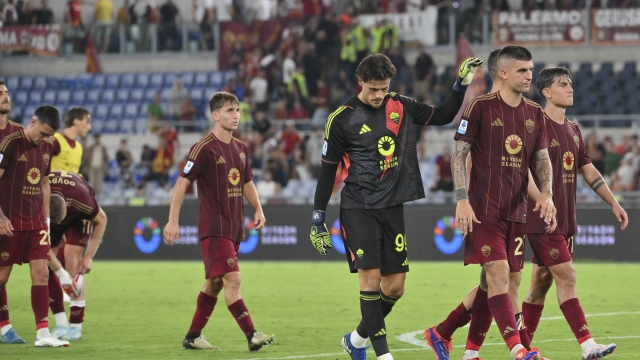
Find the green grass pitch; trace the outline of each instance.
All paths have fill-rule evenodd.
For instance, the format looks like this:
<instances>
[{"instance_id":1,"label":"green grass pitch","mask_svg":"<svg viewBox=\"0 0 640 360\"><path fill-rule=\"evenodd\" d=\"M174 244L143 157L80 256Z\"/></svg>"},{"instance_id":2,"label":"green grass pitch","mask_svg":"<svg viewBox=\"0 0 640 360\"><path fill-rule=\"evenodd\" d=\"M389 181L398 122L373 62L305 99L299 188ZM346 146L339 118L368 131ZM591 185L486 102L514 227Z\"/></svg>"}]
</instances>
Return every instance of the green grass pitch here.
<instances>
[{"instance_id":1,"label":"green grass pitch","mask_svg":"<svg viewBox=\"0 0 640 360\"><path fill-rule=\"evenodd\" d=\"M30 305L30 284L28 266L15 267L8 285L8 295L11 320L17 332L28 341L25 345L0 344L0 359L205 359L349 359L339 346L340 337L354 329L360 318L357 277L348 273L346 262L240 262L243 278L243 295L258 330L276 333L276 343L257 352L248 352L245 338L228 311L222 297L203 333L213 344L221 347L220 351L189 351L181 349L181 342L189 327L197 296L203 284L203 266L198 262L117 262L95 261L93 271L88 277L87 307L82 339L62 349L37 349L32 346L35 335L34 320ZM618 351L606 359L640 359L640 290L637 286L640 264L576 263L578 278L578 293L593 335L597 342L605 343L616 342ZM389 345L395 359L435 359L430 350L398 339L399 335L419 331L441 320L460 303L467 291L477 284L479 267L464 267L459 263L411 263L404 296L386 320ZM547 304L534 343L541 348L543 355L553 360L580 359L580 349L558 307L553 289L547 298ZM497 328L493 325L480 355L485 359L510 359ZM454 337L455 348L451 359L461 359L467 328L458 331ZM526 264L520 293L522 299L528 286L531 266ZM370 348L369 359L376 359ZM414 341L422 338L421 334L413 337Z\"/></svg>"}]
</instances>

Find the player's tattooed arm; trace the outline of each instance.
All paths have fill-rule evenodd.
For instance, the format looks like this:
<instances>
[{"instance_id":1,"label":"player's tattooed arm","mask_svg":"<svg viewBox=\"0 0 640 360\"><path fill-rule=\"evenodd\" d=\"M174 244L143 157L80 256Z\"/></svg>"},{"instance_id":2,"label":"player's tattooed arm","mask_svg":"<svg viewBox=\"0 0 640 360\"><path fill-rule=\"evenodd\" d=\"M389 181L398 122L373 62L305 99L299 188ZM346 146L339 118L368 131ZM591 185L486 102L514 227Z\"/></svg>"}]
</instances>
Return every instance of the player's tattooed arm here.
<instances>
[{"instance_id":1,"label":"player's tattooed arm","mask_svg":"<svg viewBox=\"0 0 640 360\"><path fill-rule=\"evenodd\" d=\"M536 167L536 175L539 182L540 190L541 194L552 194L552 188L553 178L550 157L547 149L542 149L534 152L534 159Z\"/></svg>"},{"instance_id":2,"label":"player's tattooed arm","mask_svg":"<svg viewBox=\"0 0 640 360\"><path fill-rule=\"evenodd\" d=\"M459 140L456 141L451 163L455 192L457 200L461 200L468 199L467 188L467 179L466 181L467 173L466 166L467 156L471 148L471 144Z\"/></svg>"},{"instance_id":3,"label":"player's tattooed arm","mask_svg":"<svg viewBox=\"0 0 640 360\"><path fill-rule=\"evenodd\" d=\"M597 193L597 190L603 185L605 185L605 183L604 179L600 176L599 175L596 179L589 183L590 187Z\"/></svg>"}]
</instances>

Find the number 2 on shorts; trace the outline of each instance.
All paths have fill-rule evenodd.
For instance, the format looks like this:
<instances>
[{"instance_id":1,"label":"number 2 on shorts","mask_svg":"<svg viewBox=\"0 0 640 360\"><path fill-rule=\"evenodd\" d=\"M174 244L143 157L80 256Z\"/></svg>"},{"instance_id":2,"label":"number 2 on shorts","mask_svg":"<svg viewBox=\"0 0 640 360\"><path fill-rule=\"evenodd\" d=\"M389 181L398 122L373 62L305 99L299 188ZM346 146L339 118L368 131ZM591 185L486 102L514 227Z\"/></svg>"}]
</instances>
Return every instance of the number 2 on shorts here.
<instances>
[{"instance_id":1,"label":"number 2 on shorts","mask_svg":"<svg viewBox=\"0 0 640 360\"><path fill-rule=\"evenodd\" d=\"M524 239L521 237L517 237L516 239L515 237L515 242L517 242L517 246L514 252L515 255L518 256L523 255L522 248L524 244Z\"/></svg>"},{"instance_id":2,"label":"number 2 on shorts","mask_svg":"<svg viewBox=\"0 0 640 360\"><path fill-rule=\"evenodd\" d=\"M45 246L49 244L49 240L48 242L49 237L49 233L45 230L41 230L39 234L43 236L42 237L40 241L40 245L44 245Z\"/></svg>"}]
</instances>

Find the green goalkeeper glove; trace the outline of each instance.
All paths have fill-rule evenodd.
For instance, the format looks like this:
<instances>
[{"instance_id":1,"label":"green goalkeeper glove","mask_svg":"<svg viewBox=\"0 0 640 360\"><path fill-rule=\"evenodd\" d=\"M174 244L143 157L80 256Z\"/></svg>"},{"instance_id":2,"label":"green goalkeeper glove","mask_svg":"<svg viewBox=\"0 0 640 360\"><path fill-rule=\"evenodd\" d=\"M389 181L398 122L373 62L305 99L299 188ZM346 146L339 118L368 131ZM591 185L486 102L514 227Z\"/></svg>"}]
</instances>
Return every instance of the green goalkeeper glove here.
<instances>
[{"instance_id":1,"label":"green goalkeeper glove","mask_svg":"<svg viewBox=\"0 0 640 360\"><path fill-rule=\"evenodd\" d=\"M484 62L479 58L473 57L465 60L461 65L459 69L459 77L454 85L454 90L461 92L465 91L467 86L472 82L476 69L481 66L484 66Z\"/></svg>"},{"instance_id":2,"label":"green goalkeeper glove","mask_svg":"<svg viewBox=\"0 0 640 360\"><path fill-rule=\"evenodd\" d=\"M326 249L332 248L332 244L330 235L325 224L325 215L324 211L314 210L312 217L312 223L310 237L311 241L313 245L316 249L323 257L326 256Z\"/></svg>"}]
</instances>

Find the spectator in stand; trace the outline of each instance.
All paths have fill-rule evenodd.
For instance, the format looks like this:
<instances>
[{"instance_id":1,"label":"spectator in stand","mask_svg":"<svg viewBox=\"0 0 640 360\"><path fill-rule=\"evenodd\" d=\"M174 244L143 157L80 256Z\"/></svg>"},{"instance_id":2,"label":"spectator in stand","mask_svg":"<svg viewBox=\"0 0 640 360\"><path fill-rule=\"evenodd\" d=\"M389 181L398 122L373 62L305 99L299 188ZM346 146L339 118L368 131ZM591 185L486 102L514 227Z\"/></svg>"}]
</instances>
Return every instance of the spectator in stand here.
<instances>
[{"instance_id":1,"label":"spectator in stand","mask_svg":"<svg viewBox=\"0 0 640 360\"><path fill-rule=\"evenodd\" d=\"M291 83L292 79L292 75L296 72L296 64L294 59L295 53L293 49L288 49L286 56L283 60L282 65L282 81L285 86L287 86Z\"/></svg>"},{"instance_id":2,"label":"spectator in stand","mask_svg":"<svg viewBox=\"0 0 640 360\"><path fill-rule=\"evenodd\" d=\"M179 120L179 126L178 128L180 132L194 132L194 126L193 121L194 123L197 113L197 109L193 105L190 98L185 98L182 106L179 110L178 116Z\"/></svg>"},{"instance_id":3,"label":"spectator in stand","mask_svg":"<svg viewBox=\"0 0 640 360\"><path fill-rule=\"evenodd\" d=\"M151 49L150 34L149 32L151 23L156 21L158 16L157 11L157 6L153 0L137 0L130 8L129 12L132 25L131 30L132 39L136 42L136 50L139 52L149 52Z\"/></svg>"},{"instance_id":4,"label":"spectator in stand","mask_svg":"<svg viewBox=\"0 0 640 360\"><path fill-rule=\"evenodd\" d=\"M585 147L589 156L591 159L594 166L601 174L605 172L604 159L605 150L602 144L598 144L597 136L595 132L591 132L588 136L585 142Z\"/></svg>"},{"instance_id":5,"label":"spectator in stand","mask_svg":"<svg viewBox=\"0 0 640 360\"><path fill-rule=\"evenodd\" d=\"M280 184L276 183L273 179L273 175L271 171L265 171L261 180L257 183L256 188L261 201L263 204L267 202L269 198L279 195L281 189Z\"/></svg>"},{"instance_id":6,"label":"spectator in stand","mask_svg":"<svg viewBox=\"0 0 640 360\"><path fill-rule=\"evenodd\" d=\"M101 194L103 182L109 166L109 159L106 147L100 142L100 134L94 134L94 142L92 146L90 146L87 152L87 156L89 161L89 176L90 182L96 193L97 194Z\"/></svg>"},{"instance_id":7,"label":"spectator in stand","mask_svg":"<svg viewBox=\"0 0 640 360\"><path fill-rule=\"evenodd\" d=\"M17 10L14 4L15 0L8 0L6 4L4 6L2 12L2 20L4 24L4 25L8 26L15 25L18 23L19 17Z\"/></svg>"},{"instance_id":8,"label":"spectator in stand","mask_svg":"<svg viewBox=\"0 0 640 360\"><path fill-rule=\"evenodd\" d=\"M298 100L294 100L293 107L289 114L292 119L297 120L302 120L307 119L309 118L309 114L307 109L306 108L302 106L301 102Z\"/></svg>"},{"instance_id":9,"label":"spectator in stand","mask_svg":"<svg viewBox=\"0 0 640 360\"><path fill-rule=\"evenodd\" d=\"M290 120L286 122L286 126L281 135L281 139L283 146L282 151L283 149L284 154L288 156L292 154L293 150L297 147L301 140L297 130L296 130L294 121Z\"/></svg>"},{"instance_id":10,"label":"spectator in stand","mask_svg":"<svg viewBox=\"0 0 640 360\"><path fill-rule=\"evenodd\" d=\"M114 6L112 0L98 0L94 5L94 37L96 48L98 52L107 52L109 48L111 30L113 25L114 13Z\"/></svg>"},{"instance_id":11,"label":"spectator in stand","mask_svg":"<svg viewBox=\"0 0 640 360\"><path fill-rule=\"evenodd\" d=\"M149 132L154 133L159 127L159 121L164 118L163 110L161 106L161 93L157 91L151 103L148 104L147 109L147 125Z\"/></svg>"},{"instance_id":12,"label":"spectator in stand","mask_svg":"<svg viewBox=\"0 0 640 360\"><path fill-rule=\"evenodd\" d=\"M213 40L213 30L212 23L215 19L214 6L213 0L193 0L193 8L194 20L199 26L199 34L200 50L212 50L213 48L212 44Z\"/></svg>"},{"instance_id":13,"label":"spectator in stand","mask_svg":"<svg viewBox=\"0 0 640 360\"><path fill-rule=\"evenodd\" d=\"M214 0L214 18L216 22L231 21L233 18L234 13L233 6L233 0Z\"/></svg>"},{"instance_id":14,"label":"spectator in stand","mask_svg":"<svg viewBox=\"0 0 640 360\"><path fill-rule=\"evenodd\" d=\"M605 150L605 155L604 159L605 165L605 172L603 173L606 177L610 177L612 173L616 172L620 164L622 157L621 155L615 151L615 147L613 141L611 137L607 136L603 140L602 144Z\"/></svg>"},{"instance_id":15,"label":"spectator in stand","mask_svg":"<svg viewBox=\"0 0 640 360\"><path fill-rule=\"evenodd\" d=\"M414 95L417 96L421 95L425 96L430 92L435 72L435 65L430 54L426 52L426 46L422 46L418 57L416 60L415 68Z\"/></svg>"},{"instance_id":16,"label":"spectator in stand","mask_svg":"<svg viewBox=\"0 0 640 360\"><path fill-rule=\"evenodd\" d=\"M27 0L24 4L22 9L18 9L19 17L18 24L25 26L31 25L35 23L35 16L36 10L31 0Z\"/></svg>"},{"instance_id":17,"label":"spectator in stand","mask_svg":"<svg viewBox=\"0 0 640 360\"><path fill-rule=\"evenodd\" d=\"M322 149L324 142L324 126L320 126L315 128L306 145L306 159L309 164L309 169L310 173L313 178L318 178L318 177L322 163L321 161L322 153Z\"/></svg>"},{"instance_id":18,"label":"spectator in stand","mask_svg":"<svg viewBox=\"0 0 640 360\"><path fill-rule=\"evenodd\" d=\"M85 49L85 30L81 19L82 7L82 2L79 0L69 0L66 4L64 14L64 21L65 25L63 38L68 42L72 42L73 46L74 52L79 53L84 53Z\"/></svg>"},{"instance_id":19,"label":"spectator in stand","mask_svg":"<svg viewBox=\"0 0 640 360\"><path fill-rule=\"evenodd\" d=\"M280 184L280 186L284 188L287 184L289 179L288 177L289 171L289 163L286 155L282 149L282 144L271 149L265 170L265 172L269 171L272 172L274 181Z\"/></svg>"},{"instance_id":20,"label":"spectator in stand","mask_svg":"<svg viewBox=\"0 0 640 360\"><path fill-rule=\"evenodd\" d=\"M152 148L146 144L144 144L142 150L140 160L138 166L145 174L151 171L152 166L154 160L156 156L156 150Z\"/></svg>"},{"instance_id":21,"label":"spectator in stand","mask_svg":"<svg viewBox=\"0 0 640 360\"><path fill-rule=\"evenodd\" d=\"M272 137L275 133L275 129L267 118L267 114L265 110L257 110L254 116L252 127L253 130L259 134L262 138L263 142Z\"/></svg>"},{"instance_id":22,"label":"spectator in stand","mask_svg":"<svg viewBox=\"0 0 640 360\"><path fill-rule=\"evenodd\" d=\"M243 44L239 41L236 41L234 44L229 57L229 62L230 66L234 71L238 72L241 64L245 56L245 52Z\"/></svg>"},{"instance_id":23,"label":"spectator in stand","mask_svg":"<svg viewBox=\"0 0 640 360\"><path fill-rule=\"evenodd\" d=\"M240 82L238 80L236 77L231 77L228 82L226 86L224 91L227 92L231 93L236 95L240 101L243 101L245 96L245 89L244 85ZM212 94L207 94L210 95L214 95Z\"/></svg>"},{"instance_id":24,"label":"spectator in stand","mask_svg":"<svg viewBox=\"0 0 640 360\"><path fill-rule=\"evenodd\" d=\"M116 160L118 164L120 171L120 175L125 187L130 188L134 187L133 177L131 169L131 165L133 164L133 159L132 155L127 146L127 139L123 138L120 143L120 147L116 155Z\"/></svg>"},{"instance_id":25,"label":"spectator in stand","mask_svg":"<svg viewBox=\"0 0 640 360\"><path fill-rule=\"evenodd\" d=\"M158 132L159 140L159 145L152 163L151 172L146 175L143 179L144 183L151 181L156 181L160 186L164 187L171 184L168 183L169 177L168 178L169 171L173 165L174 161L176 144L178 141L178 134L167 120Z\"/></svg>"},{"instance_id":26,"label":"spectator in stand","mask_svg":"<svg viewBox=\"0 0 640 360\"><path fill-rule=\"evenodd\" d=\"M439 191L452 192L454 188L451 167L451 152L449 147L445 147L442 154L437 157L435 163L435 167L436 171L434 175L434 183L430 189L432 192Z\"/></svg>"},{"instance_id":27,"label":"spectator in stand","mask_svg":"<svg viewBox=\"0 0 640 360\"><path fill-rule=\"evenodd\" d=\"M324 80L317 80L317 94L312 100L315 107L312 118L312 124L315 128L324 125L329 114L329 108L330 96L329 91Z\"/></svg>"},{"instance_id":28,"label":"spectator in stand","mask_svg":"<svg viewBox=\"0 0 640 360\"><path fill-rule=\"evenodd\" d=\"M249 89L251 94L250 99L252 105L254 109L267 110L268 108L268 83L264 75L264 71L260 68L257 72L256 76L252 78L249 84Z\"/></svg>"},{"instance_id":29,"label":"spectator in stand","mask_svg":"<svg viewBox=\"0 0 640 360\"><path fill-rule=\"evenodd\" d=\"M176 5L173 0L168 0L161 6L160 11L161 20L160 27L160 35L164 38L164 42L160 42L159 46L159 50L167 50L176 51L181 50L178 48L179 34L177 24L177 20L181 19L178 7Z\"/></svg>"},{"instance_id":30,"label":"spectator in stand","mask_svg":"<svg viewBox=\"0 0 640 360\"><path fill-rule=\"evenodd\" d=\"M292 79L291 83L287 86L288 100L292 108L294 100L297 100L301 102L306 104L309 97L309 94L307 86L307 81L303 71L305 71L304 67L300 66L296 70L292 75Z\"/></svg>"},{"instance_id":31,"label":"spectator in stand","mask_svg":"<svg viewBox=\"0 0 640 360\"><path fill-rule=\"evenodd\" d=\"M620 167L618 168L616 172L612 174L611 179L612 183L611 190L614 191L632 191L636 189L635 178L636 180L636 172L633 166L634 159L635 155L632 153L628 153L622 158Z\"/></svg>"},{"instance_id":32,"label":"spectator in stand","mask_svg":"<svg viewBox=\"0 0 640 360\"><path fill-rule=\"evenodd\" d=\"M184 88L183 83L181 78L177 78L174 83L171 90L169 95L169 99L168 116L173 119L177 119L179 115L179 112L184 103L185 99L189 99L189 95L188 90Z\"/></svg>"},{"instance_id":33,"label":"spectator in stand","mask_svg":"<svg viewBox=\"0 0 640 360\"><path fill-rule=\"evenodd\" d=\"M49 8L48 4L48 0L42 0L40 8L37 9L35 13L35 24L42 25L47 25L53 23L53 15L54 17L53 11Z\"/></svg>"},{"instance_id":34,"label":"spectator in stand","mask_svg":"<svg viewBox=\"0 0 640 360\"><path fill-rule=\"evenodd\" d=\"M277 0L255 0L251 1L253 8L253 19L255 20L264 21L272 19L277 17Z\"/></svg>"}]
</instances>

